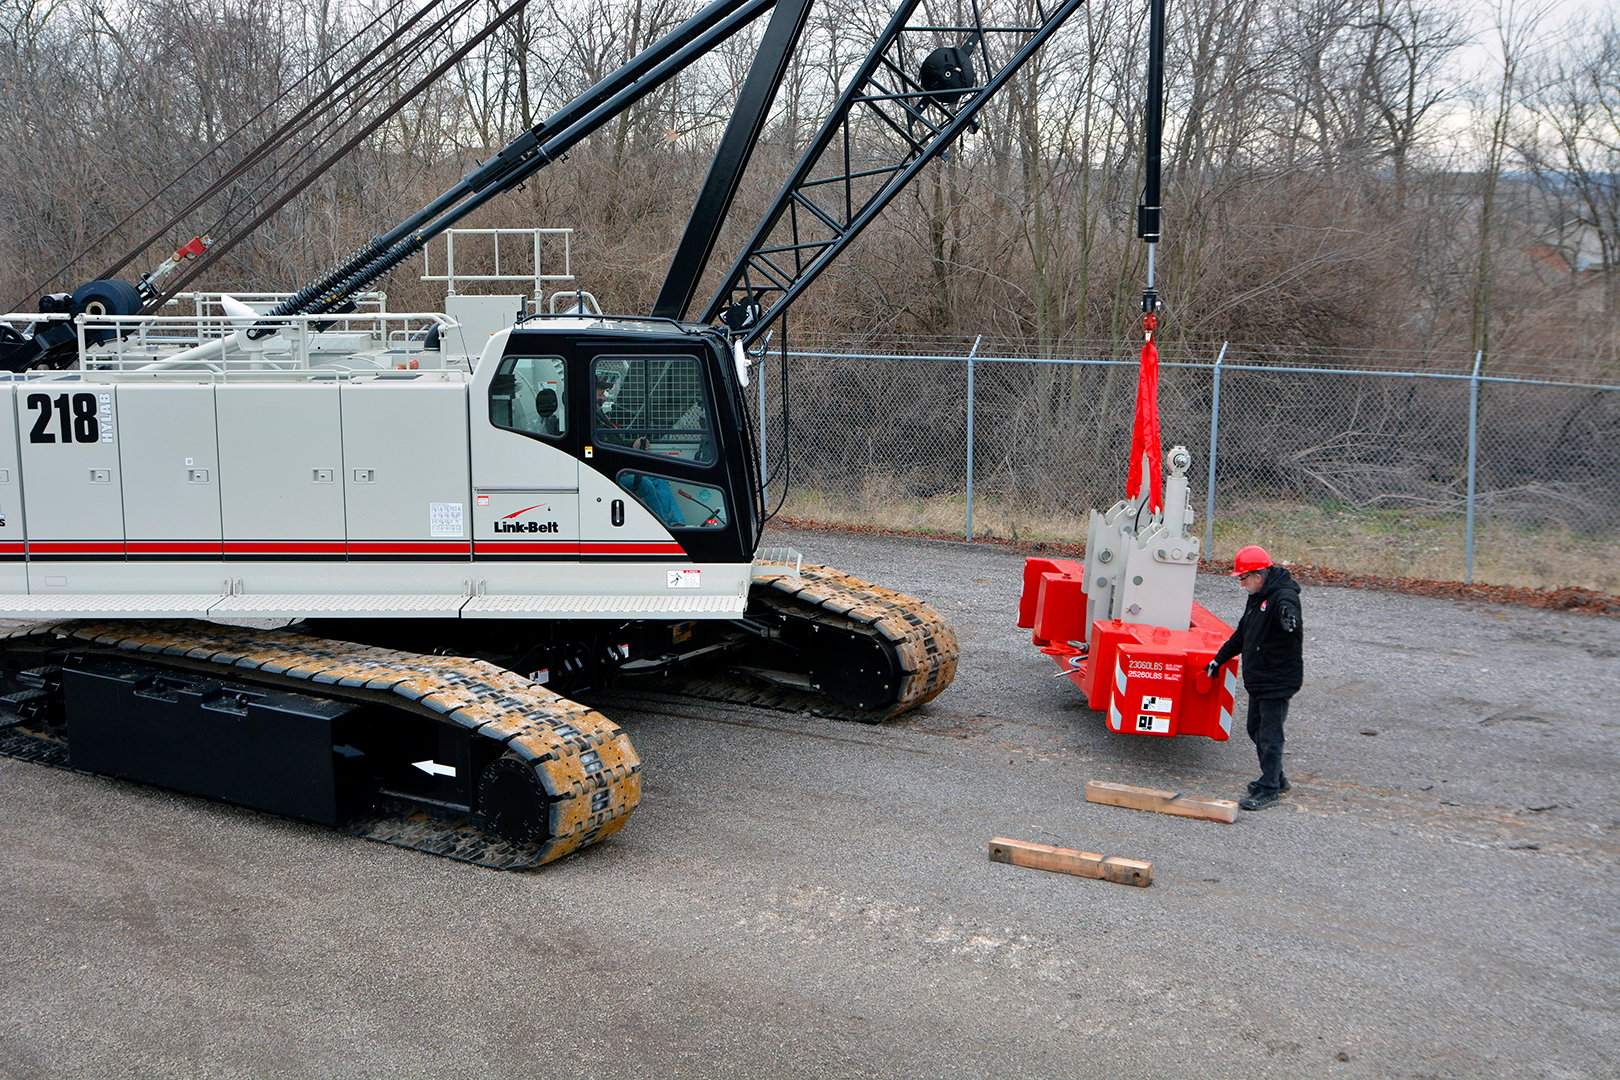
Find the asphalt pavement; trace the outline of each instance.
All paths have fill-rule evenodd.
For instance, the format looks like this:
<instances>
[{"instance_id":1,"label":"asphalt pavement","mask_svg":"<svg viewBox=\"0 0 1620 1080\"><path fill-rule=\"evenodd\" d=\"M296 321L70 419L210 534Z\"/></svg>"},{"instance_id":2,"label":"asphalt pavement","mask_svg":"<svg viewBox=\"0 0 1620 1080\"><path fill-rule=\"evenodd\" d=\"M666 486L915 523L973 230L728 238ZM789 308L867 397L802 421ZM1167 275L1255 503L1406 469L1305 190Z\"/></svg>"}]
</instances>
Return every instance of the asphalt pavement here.
<instances>
[{"instance_id":1,"label":"asphalt pavement","mask_svg":"<svg viewBox=\"0 0 1620 1080\"><path fill-rule=\"evenodd\" d=\"M1234 799L1256 770L1248 741L1112 735L1014 625L1022 557L994 546L781 530L767 541L931 600L957 627L964 653L955 685L928 707L878 727L621 692L591 699L627 728L645 763L643 805L619 836L533 874L488 871L202 800L0 760L0 1078L435 1077L1374 1077L1609 1078L1620 1074L1620 721L1620 620L1377 592L1305 587L1307 679L1288 723L1290 792L1279 806L1226 825L1085 803L1083 785L1092 778ZM1144 889L989 862L988 841L996 835L1151 861L1155 880ZM1229 578L1200 578L1199 601L1233 622L1243 597Z\"/></svg>"}]
</instances>

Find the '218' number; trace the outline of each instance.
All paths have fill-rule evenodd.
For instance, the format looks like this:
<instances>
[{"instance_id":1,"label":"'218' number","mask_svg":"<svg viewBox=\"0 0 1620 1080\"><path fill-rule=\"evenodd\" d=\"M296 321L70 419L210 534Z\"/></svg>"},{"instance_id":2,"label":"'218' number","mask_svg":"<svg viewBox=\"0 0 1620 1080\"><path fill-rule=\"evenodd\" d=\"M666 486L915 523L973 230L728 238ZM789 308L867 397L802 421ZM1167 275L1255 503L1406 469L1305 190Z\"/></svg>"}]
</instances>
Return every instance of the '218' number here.
<instances>
[{"instance_id":1,"label":"'218' number","mask_svg":"<svg viewBox=\"0 0 1620 1080\"><path fill-rule=\"evenodd\" d=\"M49 395L38 393L27 395L26 408L37 411L39 415L30 432L30 443L95 443L100 437L96 394L89 393ZM53 414L57 417L56 432L50 430Z\"/></svg>"}]
</instances>

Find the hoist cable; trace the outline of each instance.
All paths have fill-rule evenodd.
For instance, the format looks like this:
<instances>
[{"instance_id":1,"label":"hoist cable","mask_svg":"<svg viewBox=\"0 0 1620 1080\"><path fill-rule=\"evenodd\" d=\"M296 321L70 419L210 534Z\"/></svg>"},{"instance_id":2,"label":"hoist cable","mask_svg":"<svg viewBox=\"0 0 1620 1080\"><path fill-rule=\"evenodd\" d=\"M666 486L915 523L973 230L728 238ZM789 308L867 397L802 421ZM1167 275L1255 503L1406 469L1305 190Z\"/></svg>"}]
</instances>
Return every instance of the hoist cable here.
<instances>
[{"instance_id":1,"label":"hoist cable","mask_svg":"<svg viewBox=\"0 0 1620 1080\"><path fill-rule=\"evenodd\" d=\"M26 291L22 300L13 307L26 307L32 297L44 291L50 284L147 210L185 178L203 166L235 138L276 107L297 88L310 80L321 66L317 63L260 109L188 166L177 171L172 179L128 214ZM126 255L100 276L104 278L113 276L172 227L182 215L176 215L164 227ZM407 0L395 0L392 4L364 27L357 31L323 58L322 63L340 54ZM410 22L414 21L444 0L429 0L428 4ZM183 214L195 209L202 200L196 200ZM369 56L359 63L370 62ZM348 77L348 72L337 81Z\"/></svg>"},{"instance_id":2,"label":"hoist cable","mask_svg":"<svg viewBox=\"0 0 1620 1080\"><path fill-rule=\"evenodd\" d=\"M402 94L384 115L373 118L358 132L329 155L313 170L292 187L285 191L250 222L245 229L235 235L216 242L209 250L213 261L228 252L370 136L385 122L455 65L526 6L527 0L516 1L474 34L431 71ZM180 291L196 277L204 267L193 266L163 295L164 299Z\"/></svg>"},{"instance_id":3,"label":"hoist cable","mask_svg":"<svg viewBox=\"0 0 1620 1080\"><path fill-rule=\"evenodd\" d=\"M248 189L234 197L216 219L215 228L238 224L246 214L238 212L241 207L259 205L266 192L283 191L285 196L274 203L278 209L336 163L330 160L311 173L302 171L337 132L347 128L370 110L397 71L427 54L428 48L443 35L445 30L477 4L480 0L464 0L396 49L387 60L351 79L341 93L329 95L319 106L307 108L285 126L282 143L288 143L296 133L302 140L283 152L293 155ZM217 237L204 255L188 266L180 285L168 286L162 298L171 296L244 238L228 234ZM373 113L367 133L396 115L418 90L390 101L380 113ZM243 162L233 169L212 188L216 193L240 178L252 162ZM262 216L249 229L263 223Z\"/></svg>"},{"instance_id":4,"label":"hoist cable","mask_svg":"<svg viewBox=\"0 0 1620 1080\"><path fill-rule=\"evenodd\" d=\"M288 178L300 176L305 164L316 157L319 147L327 144L332 136L352 124L380 98L389 78L397 69L413 61L426 50L407 51L431 40L441 26L453 20L478 1L464 0L461 7L421 33L416 40L394 54L389 64L376 66L316 109L307 109L298 119L302 141L283 152L292 156L277 163L274 168L245 191L237 193L219 213L206 231L215 233L244 219L248 215L240 208L260 204L266 191L273 192L288 183ZM232 169L212 190L216 192L246 173L246 163ZM398 112L398 103L390 105L388 116ZM214 260L204 254L201 269ZM311 127L323 114L327 118L311 131Z\"/></svg>"},{"instance_id":5,"label":"hoist cable","mask_svg":"<svg viewBox=\"0 0 1620 1080\"><path fill-rule=\"evenodd\" d=\"M387 37L355 62L289 119L285 121L240 159L233 163L207 188L155 230L100 276L111 277L171 231L175 225L219 194L240 174L274 151L295 131L305 125L307 117L329 107L326 103L339 99L348 92L345 88L390 45L392 38ZM318 64L218 143L157 194L164 194L179 182L180 177L199 168L232 140L263 118L295 88L309 81L320 68ZM327 56L325 60L336 57L407 0L396 0L393 4ZM445 0L430 0L400 28L413 25ZM155 196L139 209L143 210L155 200Z\"/></svg>"}]
</instances>

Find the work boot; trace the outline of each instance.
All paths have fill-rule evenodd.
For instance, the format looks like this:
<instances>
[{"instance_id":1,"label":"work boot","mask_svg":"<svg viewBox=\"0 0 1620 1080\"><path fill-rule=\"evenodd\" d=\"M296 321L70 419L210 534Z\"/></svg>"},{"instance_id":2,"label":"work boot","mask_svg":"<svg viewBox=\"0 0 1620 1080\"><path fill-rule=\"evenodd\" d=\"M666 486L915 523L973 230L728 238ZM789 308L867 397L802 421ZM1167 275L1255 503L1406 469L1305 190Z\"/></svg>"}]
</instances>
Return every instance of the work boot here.
<instances>
[{"instance_id":1,"label":"work boot","mask_svg":"<svg viewBox=\"0 0 1620 1080\"><path fill-rule=\"evenodd\" d=\"M1238 804L1241 809L1247 811L1259 811L1275 805L1279 802L1279 795L1273 791L1254 795L1241 799Z\"/></svg>"},{"instance_id":2,"label":"work boot","mask_svg":"<svg viewBox=\"0 0 1620 1080\"><path fill-rule=\"evenodd\" d=\"M1261 780L1249 781L1248 788L1248 793L1252 796L1259 794L1263 789ZM1287 778L1283 777L1280 783L1279 792L1287 792L1291 790L1291 785Z\"/></svg>"}]
</instances>

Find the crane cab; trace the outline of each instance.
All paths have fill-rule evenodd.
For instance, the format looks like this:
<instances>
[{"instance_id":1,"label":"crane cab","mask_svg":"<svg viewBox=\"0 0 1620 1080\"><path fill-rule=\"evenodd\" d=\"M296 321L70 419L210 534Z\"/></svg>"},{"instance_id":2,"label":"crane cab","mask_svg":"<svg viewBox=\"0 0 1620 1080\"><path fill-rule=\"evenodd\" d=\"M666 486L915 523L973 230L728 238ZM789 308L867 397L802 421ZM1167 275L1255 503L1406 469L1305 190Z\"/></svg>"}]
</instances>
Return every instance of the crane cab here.
<instances>
[{"instance_id":1,"label":"crane cab","mask_svg":"<svg viewBox=\"0 0 1620 1080\"><path fill-rule=\"evenodd\" d=\"M473 424L472 451L475 543L490 555L542 555L576 541L581 560L635 560L665 555L715 563L751 562L760 521L758 472L731 351L724 337L712 329L661 320L564 316L534 318L495 338L476 368L471 390L474 411L486 410ZM563 511L553 518L518 505L532 495L558 494ZM565 510L571 496L577 496L573 518Z\"/></svg>"}]
</instances>

